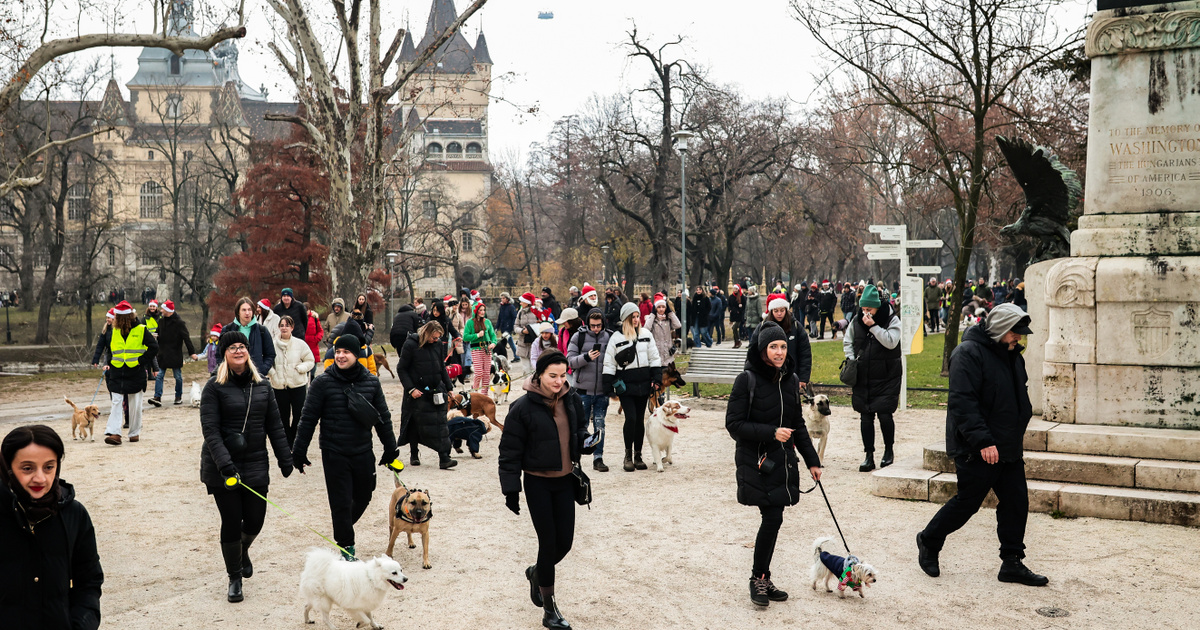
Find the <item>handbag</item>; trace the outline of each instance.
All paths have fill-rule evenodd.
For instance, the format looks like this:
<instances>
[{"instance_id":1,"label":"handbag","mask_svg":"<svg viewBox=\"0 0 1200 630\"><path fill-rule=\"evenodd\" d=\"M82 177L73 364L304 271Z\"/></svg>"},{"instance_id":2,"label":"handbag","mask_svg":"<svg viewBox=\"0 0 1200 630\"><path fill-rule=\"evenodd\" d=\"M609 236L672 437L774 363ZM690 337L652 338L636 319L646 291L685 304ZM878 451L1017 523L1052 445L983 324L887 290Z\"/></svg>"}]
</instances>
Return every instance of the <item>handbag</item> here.
<instances>
[{"instance_id":1,"label":"handbag","mask_svg":"<svg viewBox=\"0 0 1200 630\"><path fill-rule=\"evenodd\" d=\"M625 394L627 390L627 386L623 380L618 378L613 383L612 389L614 395L620 396Z\"/></svg>"},{"instance_id":2,"label":"handbag","mask_svg":"<svg viewBox=\"0 0 1200 630\"><path fill-rule=\"evenodd\" d=\"M590 479L583 471L578 463L575 463L570 474L573 479L573 486L574 498L577 504L586 506L592 502L592 491Z\"/></svg>"},{"instance_id":3,"label":"handbag","mask_svg":"<svg viewBox=\"0 0 1200 630\"><path fill-rule=\"evenodd\" d=\"M380 414L373 404L361 394L357 392L351 387L348 387L343 391L347 398L352 416L362 424L364 428L369 429L380 421Z\"/></svg>"},{"instance_id":4,"label":"handbag","mask_svg":"<svg viewBox=\"0 0 1200 630\"><path fill-rule=\"evenodd\" d=\"M852 387L856 385L858 373L858 358L845 358L840 366L839 379L846 385Z\"/></svg>"},{"instance_id":5,"label":"handbag","mask_svg":"<svg viewBox=\"0 0 1200 630\"><path fill-rule=\"evenodd\" d=\"M240 431L231 433L223 438L224 445L232 458L237 459L244 453L248 445L244 434L248 425L248 418L252 401L253 383L251 383L246 398L246 412L243 427Z\"/></svg>"}]
</instances>

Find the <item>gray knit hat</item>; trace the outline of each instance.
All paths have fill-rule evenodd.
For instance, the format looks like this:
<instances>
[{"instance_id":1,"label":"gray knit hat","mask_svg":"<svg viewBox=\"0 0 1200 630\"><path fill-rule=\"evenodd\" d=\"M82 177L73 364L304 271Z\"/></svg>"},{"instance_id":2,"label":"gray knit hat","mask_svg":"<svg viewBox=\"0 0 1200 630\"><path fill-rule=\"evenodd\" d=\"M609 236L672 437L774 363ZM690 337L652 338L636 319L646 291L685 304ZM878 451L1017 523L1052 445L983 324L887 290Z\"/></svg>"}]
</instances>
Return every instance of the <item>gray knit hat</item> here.
<instances>
[{"instance_id":1,"label":"gray knit hat","mask_svg":"<svg viewBox=\"0 0 1200 630\"><path fill-rule=\"evenodd\" d=\"M986 329L989 336L994 341L999 341L1004 334L1011 330L1021 335L1033 334L1029 326L1031 319L1027 313L1017 305L1010 303L1004 303L993 308L986 319Z\"/></svg>"},{"instance_id":2,"label":"gray knit hat","mask_svg":"<svg viewBox=\"0 0 1200 630\"><path fill-rule=\"evenodd\" d=\"M622 305L620 312L620 320L623 322L633 314L637 313L641 314L638 306L632 302L627 302Z\"/></svg>"}]
</instances>

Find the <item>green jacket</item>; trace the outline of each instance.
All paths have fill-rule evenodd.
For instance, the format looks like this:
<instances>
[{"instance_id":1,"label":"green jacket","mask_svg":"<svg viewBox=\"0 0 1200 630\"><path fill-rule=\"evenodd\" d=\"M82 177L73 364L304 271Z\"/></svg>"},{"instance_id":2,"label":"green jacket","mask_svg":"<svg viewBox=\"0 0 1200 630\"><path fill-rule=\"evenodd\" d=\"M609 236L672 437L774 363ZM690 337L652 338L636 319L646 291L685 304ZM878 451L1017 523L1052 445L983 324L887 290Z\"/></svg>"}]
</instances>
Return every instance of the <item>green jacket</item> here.
<instances>
[{"instance_id":1,"label":"green jacket","mask_svg":"<svg viewBox=\"0 0 1200 630\"><path fill-rule=\"evenodd\" d=\"M486 350L487 346L496 344L498 339L490 319L484 319L486 329L480 333L475 332L474 316L466 321L463 333L463 341L471 347L482 347Z\"/></svg>"}]
</instances>

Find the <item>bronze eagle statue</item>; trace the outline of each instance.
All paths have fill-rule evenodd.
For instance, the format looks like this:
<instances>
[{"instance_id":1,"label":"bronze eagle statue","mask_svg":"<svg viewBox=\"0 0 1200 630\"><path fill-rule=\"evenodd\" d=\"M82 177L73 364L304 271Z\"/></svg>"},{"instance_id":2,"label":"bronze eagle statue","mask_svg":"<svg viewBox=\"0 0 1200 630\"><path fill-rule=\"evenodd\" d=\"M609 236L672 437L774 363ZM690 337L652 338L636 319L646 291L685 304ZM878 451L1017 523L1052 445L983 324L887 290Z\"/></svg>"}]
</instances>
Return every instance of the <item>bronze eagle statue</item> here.
<instances>
[{"instance_id":1,"label":"bronze eagle statue","mask_svg":"<svg viewBox=\"0 0 1200 630\"><path fill-rule=\"evenodd\" d=\"M1011 140L997 135L996 141L1009 167L1025 194L1026 205L1017 221L1003 228L1000 233L1011 238L1021 235L1029 236L1039 241L1030 264L1051 259L1070 256L1070 231L1068 225L1082 198L1083 190L1081 182L1076 172L1068 168L1046 147L1036 146L1022 139Z\"/></svg>"}]
</instances>

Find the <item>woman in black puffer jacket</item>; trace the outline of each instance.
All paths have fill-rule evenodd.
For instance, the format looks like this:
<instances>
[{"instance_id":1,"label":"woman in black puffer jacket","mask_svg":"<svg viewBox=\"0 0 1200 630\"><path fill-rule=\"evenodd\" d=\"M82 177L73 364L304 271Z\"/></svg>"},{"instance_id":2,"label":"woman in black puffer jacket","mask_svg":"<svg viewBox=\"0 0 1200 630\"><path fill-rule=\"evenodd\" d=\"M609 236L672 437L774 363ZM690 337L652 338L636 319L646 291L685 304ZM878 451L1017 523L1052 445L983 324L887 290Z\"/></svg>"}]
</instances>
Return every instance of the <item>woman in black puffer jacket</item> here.
<instances>
[{"instance_id":1,"label":"woman in black puffer jacket","mask_svg":"<svg viewBox=\"0 0 1200 630\"><path fill-rule=\"evenodd\" d=\"M239 602L243 600L241 579L252 575L253 568L246 552L261 530L265 519L266 503L241 485L247 486L266 497L270 480L267 442L269 438L283 477L288 477L293 469L292 458L274 395L268 381L259 374L250 358L246 336L234 330L221 335L218 344L218 356L224 358L215 375L207 383L201 395L200 415L204 444L201 452L200 477L215 500L222 519L220 542L229 580L228 602ZM227 479L240 478L241 484L227 485Z\"/></svg>"},{"instance_id":2,"label":"woman in black puffer jacket","mask_svg":"<svg viewBox=\"0 0 1200 630\"><path fill-rule=\"evenodd\" d=\"M527 505L539 542L537 563L524 571L531 587L530 597L534 605L544 608L543 627L555 629L571 628L557 608L554 597L555 567L571 549L573 542L575 513L573 468L579 464L582 455L591 454L596 446L585 446L588 436L582 399L567 383L568 359L560 352L553 350L542 354L524 388L527 393L510 406L499 448L499 476L507 507L516 514L520 514L519 495L522 489L522 471Z\"/></svg>"},{"instance_id":3,"label":"woman in black puffer jacket","mask_svg":"<svg viewBox=\"0 0 1200 630\"><path fill-rule=\"evenodd\" d=\"M423 444L439 453L439 466L443 469L451 468L458 462L450 457L451 448L447 419L448 401L436 406L432 401L436 393L447 394L453 389L445 365L446 346L443 340L443 327L438 321L434 320L424 324L416 335L410 335L404 344L397 365L397 374L402 382L405 394L402 400L401 424L398 445L408 444L410 448L410 463L415 466L420 465L418 445Z\"/></svg>"},{"instance_id":4,"label":"woman in black puffer jacket","mask_svg":"<svg viewBox=\"0 0 1200 630\"><path fill-rule=\"evenodd\" d=\"M763 517L754 548L754 562L750 584L751 602L760 606L787 599L787 594L775 588L770 578L770 564L785 507L797 504L800 496L800 475L797 451L804 460L812 479L819 480L821 476L820 462L804 424L798 381L790 365L787 336L776 323L764 322L749 343L744 371L734 382L726 413L726 429L737 442L735 457L739 504L758 506Z\"/></svg>"},{"instance_id":5,"label":"woman in black puffer jacket","mask_svg":"<svg viewBox=\"0 0 1200 630\"><path fill-rule=\"evenodd\" d=\"M875 420L877 415L884 441L884 453L879 465L884 468L894 462L893 446L895 429L893 414L898 408L903 372L900 343L902 334L900 318L894 313L889 303L883 300L874 286L867 286L860 301L859 311L855 313L843 338L843 348L846 358L857 358L857 379L852 391L852 408L860 414L860 429L866 457L858 469L862 472L874 470Z\"/></svg>"},{"instance_id":6,"label":"woman in black puffer jacket","mask_svg":"<svg viewBox=\"0 0 1200 630\"><path fill-rule=\"evenodd\" d=\"M86 508L76 500L73 486L61 479L61 465L64 453L64 443L54 430L44 424L17 427L6 436L0 449L0 540L5 544L0 560L0 624L5 630L97 630L101 621L100 602L103 573L97 550L95 529Z\"/></svg>"}]
</instances>

